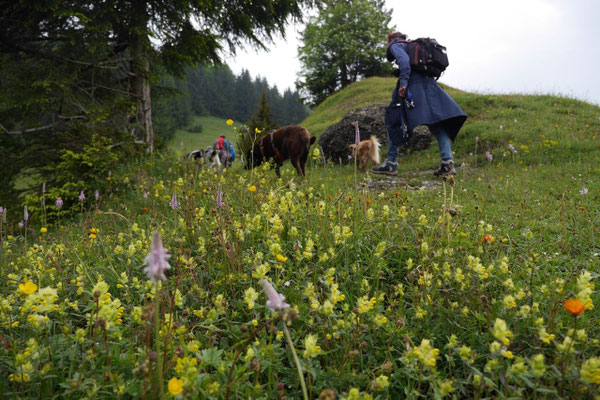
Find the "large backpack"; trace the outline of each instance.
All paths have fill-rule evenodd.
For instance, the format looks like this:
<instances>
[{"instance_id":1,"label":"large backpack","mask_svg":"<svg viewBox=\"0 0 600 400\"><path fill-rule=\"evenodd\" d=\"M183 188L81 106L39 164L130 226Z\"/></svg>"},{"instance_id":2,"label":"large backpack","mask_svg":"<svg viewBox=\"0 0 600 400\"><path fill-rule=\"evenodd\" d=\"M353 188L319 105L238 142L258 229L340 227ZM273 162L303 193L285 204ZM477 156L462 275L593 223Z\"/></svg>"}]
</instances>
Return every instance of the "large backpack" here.
<instances>
[{"instance_id":1,"label":"large backpack","mask_svg":"<svg viewBox=\"0 0 600 400\"><path fill-rule=\"evenodd\" d=\"M418 71L428 76L439 78L442 73L449 65L446 48L438 43L435 39L429 38L419 38L411 41L404 40L396 41L391 43L407 43L406 50L409 56L411 69ZM387 53L387 58L390 62L395 59L390 49L391 46L388 46Z\"/></svg>"}]
</instances>

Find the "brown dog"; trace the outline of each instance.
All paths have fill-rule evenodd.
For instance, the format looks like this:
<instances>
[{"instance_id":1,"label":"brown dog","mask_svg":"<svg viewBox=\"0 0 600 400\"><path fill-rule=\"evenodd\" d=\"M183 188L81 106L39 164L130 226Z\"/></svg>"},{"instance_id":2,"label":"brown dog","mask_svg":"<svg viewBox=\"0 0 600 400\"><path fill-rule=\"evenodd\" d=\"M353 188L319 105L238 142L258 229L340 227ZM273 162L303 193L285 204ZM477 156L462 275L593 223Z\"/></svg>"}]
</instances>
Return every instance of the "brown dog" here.
<instances>
[{"instance_id":1,"label":"brown dog","mask_svg":"<svg viewBox=\"0 0 600 400\"><path fill-rule=\"evenodd\" d=\"M250 169L259 165L266 160L274 160L277 175L280 176L280 167L288 158L296 169L299 176L303 177L306 173L305 169L310 147L315 141L316 137L310 135L306 128L299 126L285 126L269 133L263 136L258 143L254 145L253 149L249 149L246 155L246 169Z\"/></svg>"},{"instance_id":2,"label":"brown dog","mask_svg":"<svg viewBox=\"0 0 600 400\"><path fill-rule=\"evenodd\" d=\"M376 136L371 135L370 139L366 140L360 141L358 145L358 150L356 144L350 144L349 147L353 157L356 157L361 170L365 173L369 162L370 161L374 162L377 166L380 162L380 156L379 152L380 144Z\"/></svg>"}]
</instances>

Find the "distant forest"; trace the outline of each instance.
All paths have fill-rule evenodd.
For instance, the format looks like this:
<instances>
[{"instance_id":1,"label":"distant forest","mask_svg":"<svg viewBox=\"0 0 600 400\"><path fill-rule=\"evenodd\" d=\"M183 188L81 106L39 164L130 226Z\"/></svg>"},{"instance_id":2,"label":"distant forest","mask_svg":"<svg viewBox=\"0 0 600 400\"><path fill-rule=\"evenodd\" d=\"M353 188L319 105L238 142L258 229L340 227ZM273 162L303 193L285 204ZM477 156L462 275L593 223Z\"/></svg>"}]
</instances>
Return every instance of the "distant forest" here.
<instances>
[{"instance_id":1,"label":"distant forest","mask_svg":"<svg viewBox=\"0 0 600 400\"><path fill-rule=\"evenodd\" d=\"M173 137L175 129L187 127L192 122L191 118L195 115L210 115L229 119L230 118L237 122L246 123L250 120L251 116L257 112L262 92L265 91L273 120L279 125L285 125L299 123L309 114L310 110L301 101L297 92L287 89L281 94L275 86L271 87L265 78L252 79L248 71L244 69L239 76L234 75L229 66L215 67L201 66L197 68L189 68L185 79L180 80L172 77L164 77L160 83L152 88L153 108L153 118L156 130L163 139L168 140Z\"/></svg>"}]
</instances>

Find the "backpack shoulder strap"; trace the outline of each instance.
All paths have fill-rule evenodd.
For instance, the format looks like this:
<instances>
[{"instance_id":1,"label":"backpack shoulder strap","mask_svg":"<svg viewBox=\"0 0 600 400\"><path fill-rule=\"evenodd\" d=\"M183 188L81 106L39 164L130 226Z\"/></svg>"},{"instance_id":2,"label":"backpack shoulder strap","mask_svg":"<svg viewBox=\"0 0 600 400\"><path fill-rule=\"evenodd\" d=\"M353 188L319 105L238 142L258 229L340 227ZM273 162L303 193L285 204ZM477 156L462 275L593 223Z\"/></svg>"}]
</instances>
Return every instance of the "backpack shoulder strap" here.
<instances>
[{"instance_id":1,"label":"backpack shoulder strap","mask_svg":"<svg viewBox=\"0 0 600 400\"><path fill-rule=\"evenodd\" d=\"M392 62L396 59L391 51L391 47L395 44L401 43L405 43L407 44L411 42L409 40L399 39L395 39L387 46L386 57L389 62Z\"/></svg>"}]
</instances>

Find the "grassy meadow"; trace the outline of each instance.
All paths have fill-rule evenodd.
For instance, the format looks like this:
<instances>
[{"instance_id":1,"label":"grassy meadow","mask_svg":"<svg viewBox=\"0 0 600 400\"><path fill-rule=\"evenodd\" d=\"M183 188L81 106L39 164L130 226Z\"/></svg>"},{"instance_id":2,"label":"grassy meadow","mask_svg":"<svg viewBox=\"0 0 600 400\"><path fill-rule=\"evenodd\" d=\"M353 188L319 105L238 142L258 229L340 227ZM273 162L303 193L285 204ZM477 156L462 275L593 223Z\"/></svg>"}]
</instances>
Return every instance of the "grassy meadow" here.
<instances>
[{"instance_id":1,"label":"grassy meadow","mask_svg":"<svg viewBox=\"0 0 600 400\"><path fill-rule=\"evenodd\" d=\"M470 398L592 399L600 397L600 336L597 283L600 266L600 107L571 99L548 96L482 95L447 89L470 117L453 146L459 174L447 182L432 177L437 162L437 147L402 158L397 179L357 173L353 165L321 165L314 148L305 180L299 180L289 162L278 179L267 165L248 172L237 166L223 172L211 171L172 153L123 166L112 174L110 189L83 201L81 218L30 224L26 232L11 221L2 223L0 265L4 278L0 283L0 392L10 398L329 399ZM343 116L346 110L373 102L385 102L394 85L393 79L374 78L355 84L322 103L303 124L317 134ZM165 280L150 280L144 268L164 256L154 234L158 231L169 256ZM267 281L284 297L288 307L273 293L262 289ZM211 143L217 135L205 125L203 134ZM233 136L233 130L224 123L217 129Z\"/></svg>"},{"instance_id":2,"label":"grassy meadow","mask_svg":"<svg viewBox=\"0 0 600 400\"><path fill-rule=\"evenodd\" d=\"M221 134L225 134L232 143L235 143L234 135L229 126L226 125L226 119L210 116L193 116L191 126L201 124L203 128L201 132L191 132L185 129L178 129L174 138L168 145L169 149L175 152L180 152L186 154L194 150L204 149L212 145Z\"/></svg>"}]
</instances>

